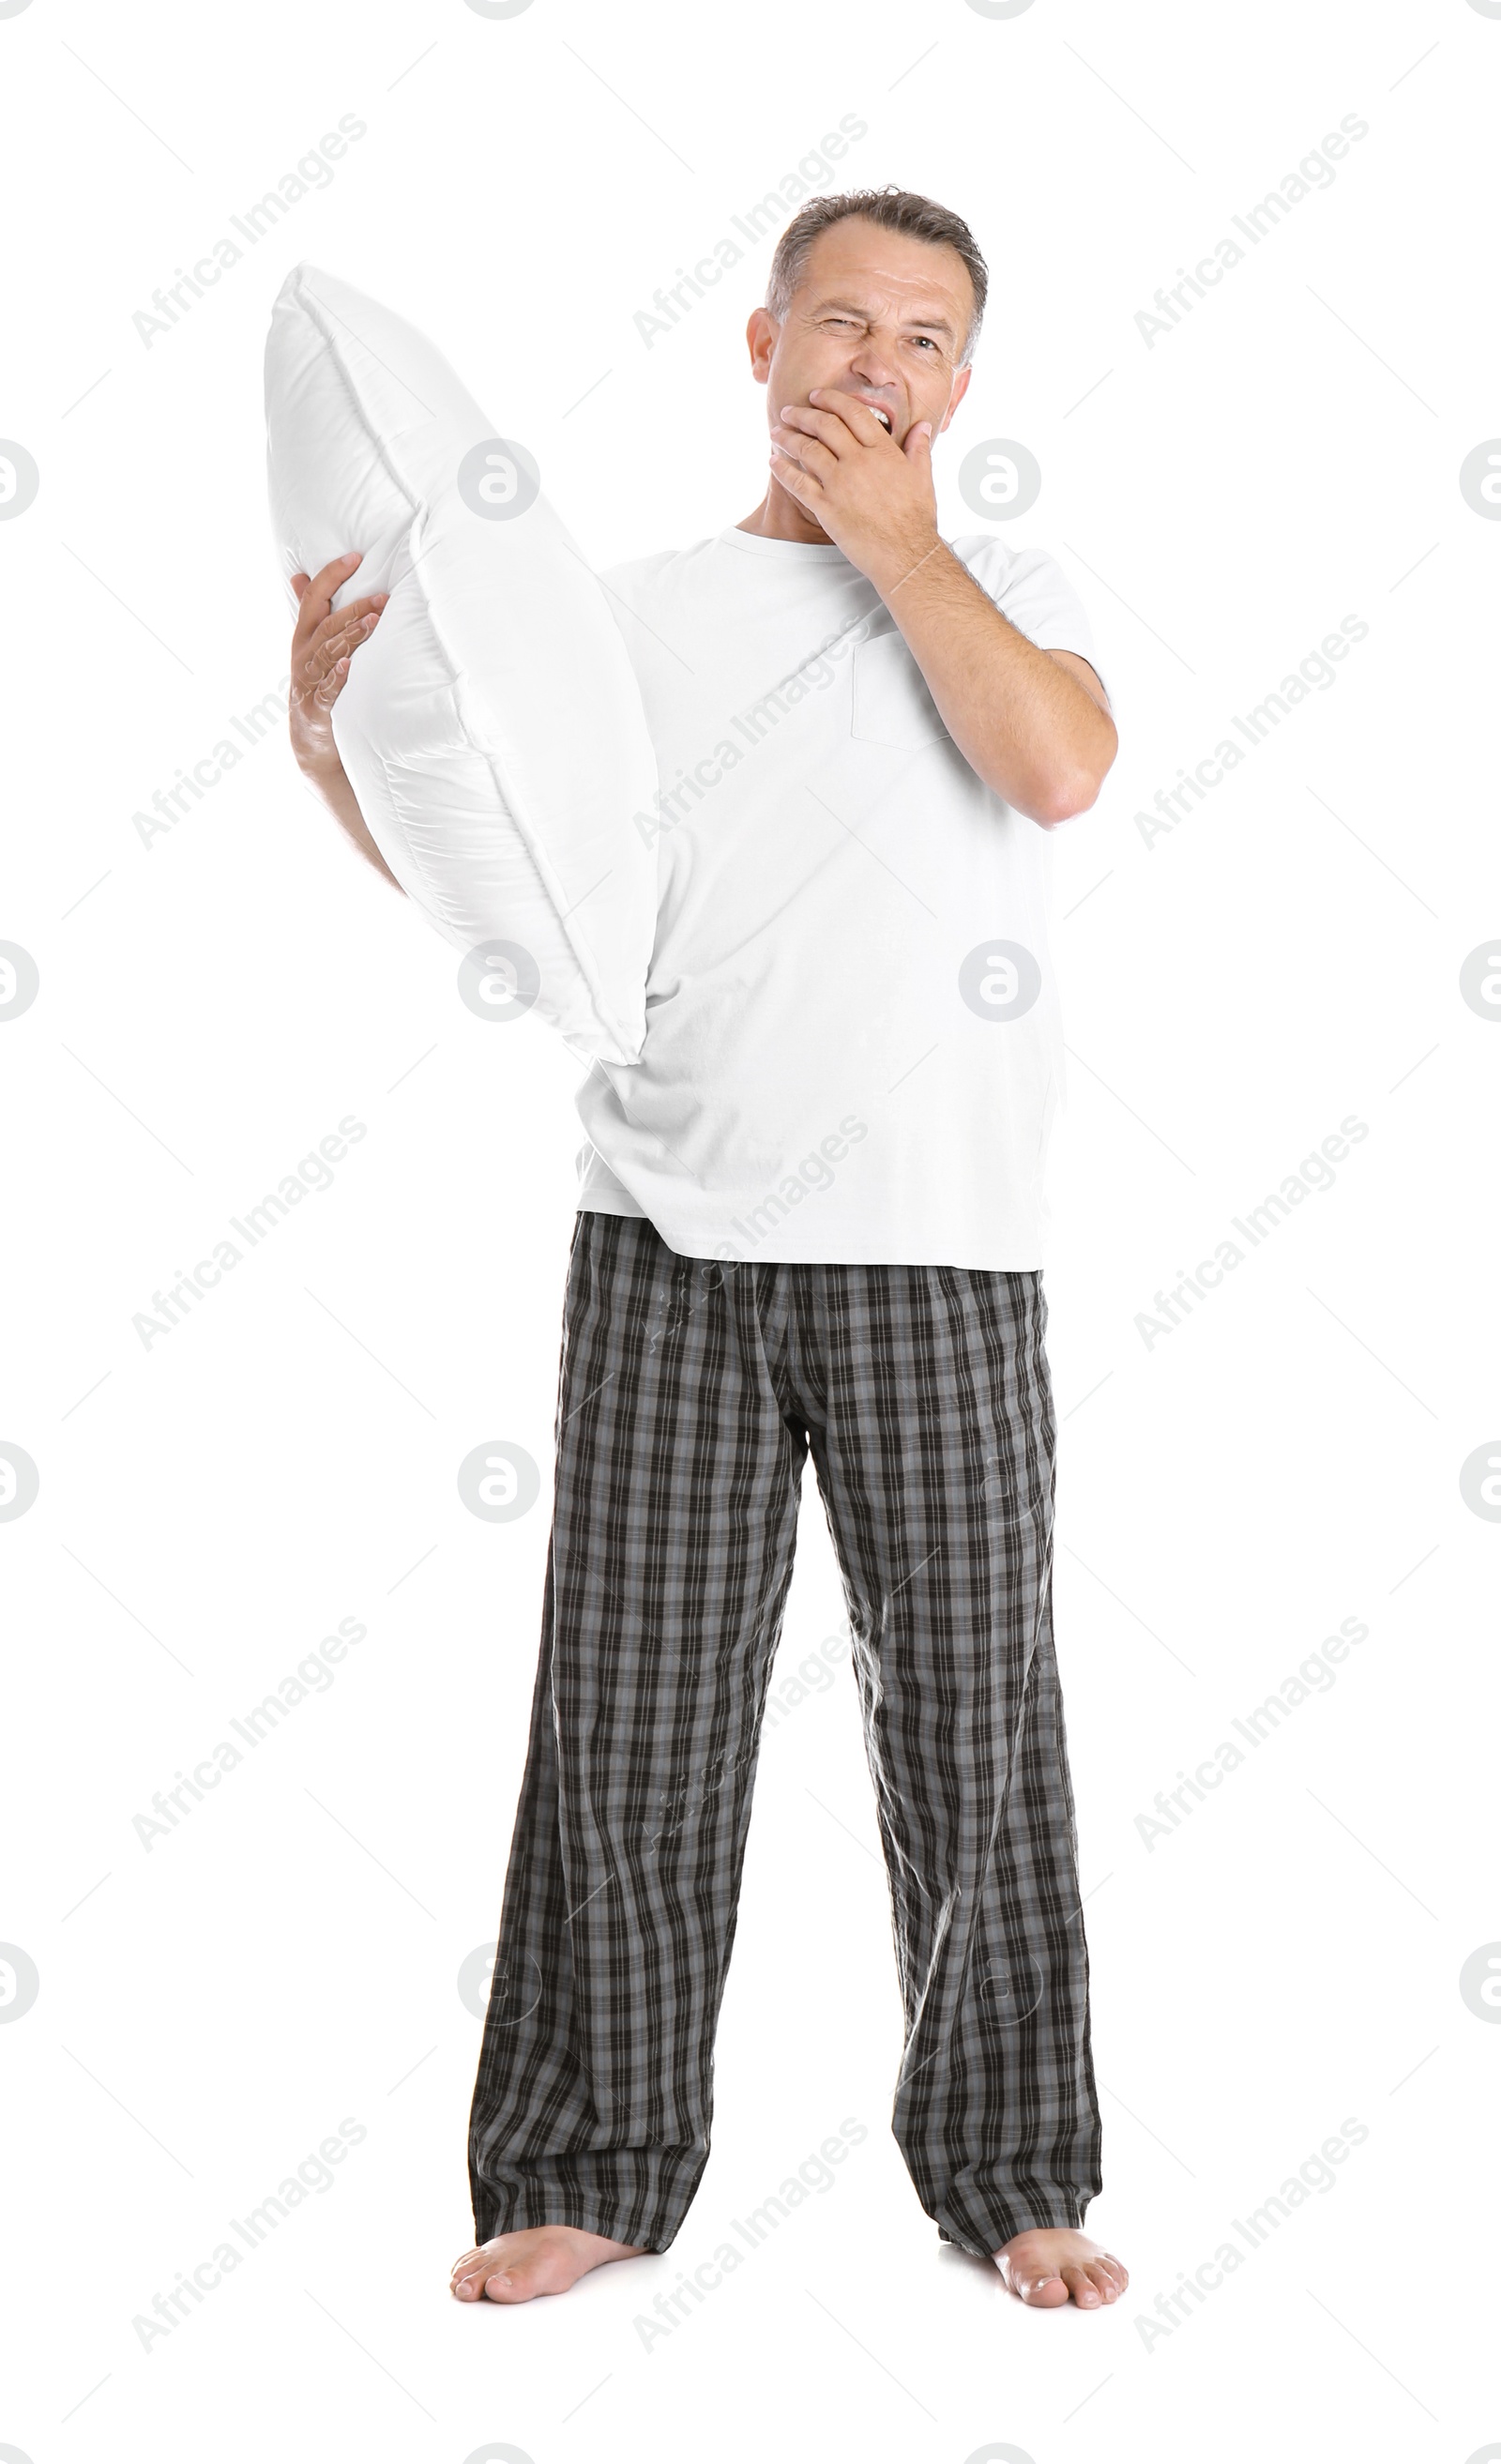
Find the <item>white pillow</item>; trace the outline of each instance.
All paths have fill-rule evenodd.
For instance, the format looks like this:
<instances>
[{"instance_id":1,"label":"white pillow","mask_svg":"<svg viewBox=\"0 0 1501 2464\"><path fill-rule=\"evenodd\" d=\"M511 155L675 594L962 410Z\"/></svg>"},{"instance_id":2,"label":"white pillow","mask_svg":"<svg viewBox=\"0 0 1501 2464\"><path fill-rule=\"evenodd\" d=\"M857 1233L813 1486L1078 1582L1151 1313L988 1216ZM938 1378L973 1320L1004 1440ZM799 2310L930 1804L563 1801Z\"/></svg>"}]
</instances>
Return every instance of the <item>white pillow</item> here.
<instances>
[{"instance_id":1,"label":"white pillow","mask_svg":"<svg viewBox=\"0 0 1501 2464\"><path fill-rule=\"evenodd\" d=\"M644 986L656 923L656 854L634 816L656 811L657 767L636 680L601 584L536 488L535 463L495 429L436 349L411 324L340 280L304 262L290 273L273 307L265 363L271 519L285 579L358 548L364 559L333 605L386 588L392 595L372 635L356 649L332 719L336 740L369 832L404 891L446 938L471 954L499 1017L534 1005L581 1054L621 1063L639 1059L644 1033Z\"/></svg>"}]
</instances>

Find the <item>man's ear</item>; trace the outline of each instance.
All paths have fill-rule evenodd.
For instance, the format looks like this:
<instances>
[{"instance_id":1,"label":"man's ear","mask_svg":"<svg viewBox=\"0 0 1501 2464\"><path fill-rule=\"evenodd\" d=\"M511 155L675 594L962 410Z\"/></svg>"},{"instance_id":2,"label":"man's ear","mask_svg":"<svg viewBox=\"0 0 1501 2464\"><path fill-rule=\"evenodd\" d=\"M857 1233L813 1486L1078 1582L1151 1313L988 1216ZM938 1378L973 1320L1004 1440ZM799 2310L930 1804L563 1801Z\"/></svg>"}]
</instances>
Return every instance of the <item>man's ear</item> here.
<instances>
[{"instance_id":1,"label":"man's ear","mask_svg":"<svg viewBox=\"0 0 1501 2464\"><path fill-rule=\"evenodd\" d=\"M972 373L972 366L968 365L960 371L955 383L948 407L937 432L942 433L946 431L968 388Z\"/></svg>"},{"instance_id":2,"label":"man's ear","mask_svg":"<svg viewBox=\"0 0 1501 2464\"><path fill-rule=\"evenodd\" d=\"M771 364L781 327L762 305L752 311L746 329L746 336L754 380L764 385L768 382Z\"/></svg>"}]
</instances>

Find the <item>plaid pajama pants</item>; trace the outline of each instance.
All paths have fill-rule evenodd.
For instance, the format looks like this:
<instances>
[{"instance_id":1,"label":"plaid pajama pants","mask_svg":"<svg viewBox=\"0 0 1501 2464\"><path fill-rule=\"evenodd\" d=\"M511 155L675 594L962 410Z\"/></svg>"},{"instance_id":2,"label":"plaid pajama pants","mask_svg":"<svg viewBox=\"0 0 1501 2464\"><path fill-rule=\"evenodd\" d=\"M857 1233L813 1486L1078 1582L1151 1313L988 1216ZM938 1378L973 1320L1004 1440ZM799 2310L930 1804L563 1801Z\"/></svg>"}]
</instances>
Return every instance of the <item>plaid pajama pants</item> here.
<instances>
[{"instance_id":1,"label":"plaid pajama pants","mask_svg":"<svg viewBox=\"0 0 1501 2464\"><path fill-rule=\"evenodd\" d=\"M1051 1625L1054 1420L1040 1274L926 1266L717 1263L676 1256L645 1219L579 1214L570 1258L557 1414L555 1491L533 1719L471 2116L469 2162L476 2242L523 2226L559 2222L658 2252L674 2241L709 2153L714 2036L734 1933L760 1725L792 1571L801 1471L810 1446L849 1606L853 1660L887 1868L905 2033L891 2125L923 2206L946 2240L986 2256L1025 2227L1078 2224L1100 2177L1072 1793Z\"/></svg>"}]
</instances>

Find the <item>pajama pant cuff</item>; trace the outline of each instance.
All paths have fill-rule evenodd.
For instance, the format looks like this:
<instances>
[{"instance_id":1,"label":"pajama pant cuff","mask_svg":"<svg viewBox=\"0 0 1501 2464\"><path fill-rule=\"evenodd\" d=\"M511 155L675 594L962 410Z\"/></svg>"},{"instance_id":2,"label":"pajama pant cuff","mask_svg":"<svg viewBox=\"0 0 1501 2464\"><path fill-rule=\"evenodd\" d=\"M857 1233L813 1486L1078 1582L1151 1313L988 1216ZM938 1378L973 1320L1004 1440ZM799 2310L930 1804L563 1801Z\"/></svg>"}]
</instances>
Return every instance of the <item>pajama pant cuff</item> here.
<instances>
[{"instance_id":1,"label":"pajama pant cuff","mask_svg":"<svg viewBox=\"0 0 1501 2464\"><path fill-rule=\"evenodd\" d=\"M658 2255L670 2247L680 2228L679 2222L653 2222L622 2208L606 2208L591 2202L540 2193L533 2197L515 2196L473 2205L476 2248L504 2233L552 2225L566 2226Z\"/></svg>"},{"instance_id":2,"label":"pajama pant cuff","mask_svg":"<svg viewBox=\"0 0 1501 2464\"><path fill-rule=\"evenodd\" d=\"M939 2221L939 2239L989 2260L1015 2235L1031 2230L1081 2229L1092 2192L1059 2191L1051 2196L993 2210L987 2219Z\"/></svg>"}]
</instances>

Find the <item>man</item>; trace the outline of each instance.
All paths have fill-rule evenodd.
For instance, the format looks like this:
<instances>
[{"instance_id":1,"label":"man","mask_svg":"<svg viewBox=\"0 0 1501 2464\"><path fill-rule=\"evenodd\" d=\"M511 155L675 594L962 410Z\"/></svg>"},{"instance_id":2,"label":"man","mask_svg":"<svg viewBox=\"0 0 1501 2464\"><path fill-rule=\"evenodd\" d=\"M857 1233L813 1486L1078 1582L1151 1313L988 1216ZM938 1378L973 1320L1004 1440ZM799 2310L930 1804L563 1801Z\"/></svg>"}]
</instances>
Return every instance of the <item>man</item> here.
<instances>
[{"instance_id":1,"label":"man","mask_svg":"<svg viewBox=\"0 0 1501 2464\"><path fill-rule=\"evenodd\" d=\"M801 1466L811 1449L842 1577L890 1889L906 2033L892 2124L925 2211L1031 2305L1108 2306L1126 2271L1078 2229L1100 2176L1074 1819L1051 1622L1054 1420L1038 1252L1041 1160L1054 1101L1059 1025L1045 944L1042 831L1092 805L1118 744L1081 609L1053 560L985 538L939 539L929 455L968 391L987 272L967 226L931 201L892 189L815 200L784 232L748 333L752 375L768 387L770 481L757 510L715 538L604 576L642 688L663 784L658 814L636 818L658 845L660 914L641 1062L595 1066L577 1100L588 1133L568 1284L542 1649L469 2137L476 2243L451 2273L457 2298L508 2302L565 2290L593 2266L670 2246L707 2160L714 2033L732 1943L760 1721L791 1573ZM298 585L292 725L299 758L361 849L379 863L332 751L327 711L381 602L328 612L349 560Z\"/></svg>"}]
</instances>

